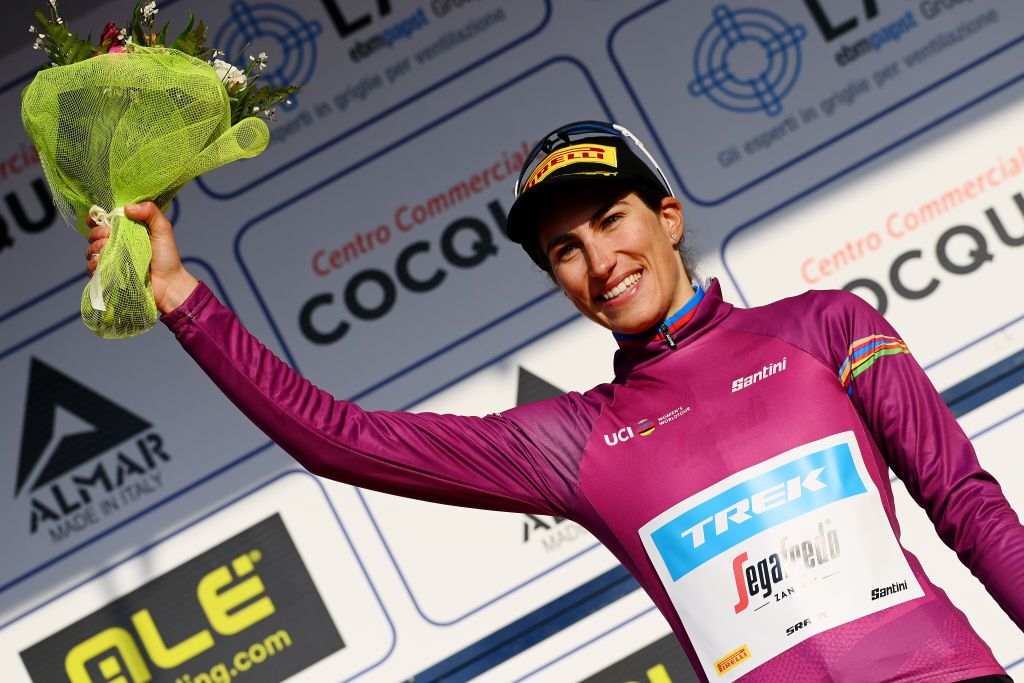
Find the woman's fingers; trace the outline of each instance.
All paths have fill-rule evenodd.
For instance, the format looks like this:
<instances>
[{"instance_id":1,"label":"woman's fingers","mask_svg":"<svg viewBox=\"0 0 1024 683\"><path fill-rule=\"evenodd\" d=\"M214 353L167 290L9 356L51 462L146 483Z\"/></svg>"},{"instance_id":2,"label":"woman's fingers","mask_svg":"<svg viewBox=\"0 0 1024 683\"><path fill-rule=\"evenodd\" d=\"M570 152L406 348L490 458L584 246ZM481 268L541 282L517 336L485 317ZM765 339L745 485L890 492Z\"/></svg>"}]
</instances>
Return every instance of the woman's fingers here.
<instances>
[{"instance_id":1,"label":"woman's fingers","mask_svg":"<svg viewBox=\"0 0 1024 683\"><path fill-rule=\"evenodd\" d=\"M154 202L150 201L145 201L138 204L125 206L125 214L131 219L145 223L148 227L151 235L156 238L164 238L169 237L172 231L172 227L170 223Z\"/></svg>"},{"instance_id":2,"label":"woman's fingers","mask_svg":"<svg viewBox=\"0 0 1024 683\"><path fill-rule=\"evenodd\" d=\"M85 255L87 261L92 261L96 259L109 240L106 238L101 238L90 242L90 243L86 250Z\"/></svg>"},{"instance_id":3,"label":"woman's fingers","mask_svg":"<svg viewBox=\"0 0 1024 683\"><path fill-rule=\"evenodd\" d=\"M88 235L88 239L90 243L98 239L105 239L110 237L110 227L103 225L92 227Z\"/></svg>"}]
</instances>

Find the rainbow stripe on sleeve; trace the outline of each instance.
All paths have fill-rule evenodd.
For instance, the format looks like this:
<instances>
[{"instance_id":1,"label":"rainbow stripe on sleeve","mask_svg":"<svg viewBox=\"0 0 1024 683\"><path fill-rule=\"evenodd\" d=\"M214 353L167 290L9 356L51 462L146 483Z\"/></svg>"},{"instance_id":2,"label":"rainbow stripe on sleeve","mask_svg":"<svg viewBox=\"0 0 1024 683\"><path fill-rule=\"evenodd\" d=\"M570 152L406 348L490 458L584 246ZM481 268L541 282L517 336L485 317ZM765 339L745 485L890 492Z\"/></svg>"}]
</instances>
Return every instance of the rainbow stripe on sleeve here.
<instances>
[{"instance_id":1,"label":"rainbow stripe on sleeve","mask_svg":"<svg viewBox=\"0 0 1024 683\"><path fill-rule=\"evenodd\" d=\"M896 354L910 354L909 349L903 341L895 337L883 335L873 335L857 340L850 344L846 359L840 369L838 374L840 382L851 396L853 391L852 380L872 366L876 360L884 356Z\"/></svg>"}]
</instances>

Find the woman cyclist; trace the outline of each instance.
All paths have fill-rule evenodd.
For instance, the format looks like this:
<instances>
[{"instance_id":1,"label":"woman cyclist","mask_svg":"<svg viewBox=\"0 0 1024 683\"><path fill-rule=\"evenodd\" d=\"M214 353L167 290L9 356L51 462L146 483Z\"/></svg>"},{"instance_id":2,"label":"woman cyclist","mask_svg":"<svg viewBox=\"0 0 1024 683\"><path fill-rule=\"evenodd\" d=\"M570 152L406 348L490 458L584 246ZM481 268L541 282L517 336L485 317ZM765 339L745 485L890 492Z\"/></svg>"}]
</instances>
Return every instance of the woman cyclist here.
<instances>
[{"instance_id":1,"label":"woman cyclist","mask_svg":"<svg viewBox=\"0 0 1024 683\"><path fill-rule=\"evenodd\" d=\"M895 471L940 533L1018 626L1024 629L1024 529L993 478L981 468L970 443L897 333L875 310L848 292L810 292L755 309L738 309L722 299L718 282L693 283L680 251L683 237L682 207L654 160L628 131L608 123L583 122L560 128L542 140L523 169L507 224L508 234L544 269L583 315L611 331L618 343L613 380L591 389L481 417L365 411L320 390L267 351L180 261L169 222L151 202L125 208L128 215L149 225L153 242L152 286L163 321L214 382L251 420L312 473L358 486L449 504L573 518L597 536L633 574L665 616L703 681L921 681L1010 680L962 614L901 546L887 470ZM91 271L109 230L95 227L87 254Z\"/></svg>"}]
</instances>

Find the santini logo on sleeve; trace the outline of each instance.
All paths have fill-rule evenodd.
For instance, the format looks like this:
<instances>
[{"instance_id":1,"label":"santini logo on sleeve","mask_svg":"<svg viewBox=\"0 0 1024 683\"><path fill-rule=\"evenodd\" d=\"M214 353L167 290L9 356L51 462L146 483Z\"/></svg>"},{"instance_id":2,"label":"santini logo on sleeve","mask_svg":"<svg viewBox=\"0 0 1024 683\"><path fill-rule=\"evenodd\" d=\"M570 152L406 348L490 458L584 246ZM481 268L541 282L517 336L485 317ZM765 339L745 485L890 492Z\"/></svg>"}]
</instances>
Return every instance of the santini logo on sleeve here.
<instances>
[{"instance_id":1,"label":"santini logo on sleeve","mask_svg":"<svg viewBox=\"0 0 1024 683\"><path fill-rule=\"evenodd\" d=\"M651 537L673 580L677 580L719 554L761 532L836 501L865 492L865 488L856 470L849 446L844 443L807 455L764 474L738 484L682 513L653 532Z\"/></svg>"}]
</instances>

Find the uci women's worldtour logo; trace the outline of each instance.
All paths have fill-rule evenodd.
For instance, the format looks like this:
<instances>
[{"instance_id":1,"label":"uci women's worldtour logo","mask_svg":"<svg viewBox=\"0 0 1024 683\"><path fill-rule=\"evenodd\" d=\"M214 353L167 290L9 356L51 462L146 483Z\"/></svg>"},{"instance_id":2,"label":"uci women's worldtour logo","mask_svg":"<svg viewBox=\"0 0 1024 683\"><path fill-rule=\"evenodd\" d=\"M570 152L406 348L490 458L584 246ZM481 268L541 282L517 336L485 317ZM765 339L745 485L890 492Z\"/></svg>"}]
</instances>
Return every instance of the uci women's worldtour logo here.
<instances>
[{"instance_id":1,"label":"uci women's worldtour logo","mask_svg":"<svg viewBox=\"0 0 1024 683\"><path fill-rule=\"evenodd\" d=\"M764 531L841 500L866 492L848 444L842 443L804 456L761 475L753 477L677 515L651 533L651 539L672 580L677 580L736 545Z\"/></svg>"},{"instance_id":2,"label":"uci women's worldtour logo","mask_svg":"<svg viewBox=\"0 0 1024 683\"><path fill-rule=\"evenodd\" d=\"M238 679L251 683L268 683L285 679L345 646L319 595L279 515L275 514L23 651L20 656L33 681L81 683L225 683Z\"/></svg>"},{"instance_id":3,"label":"uci women's worldtour logo","mask_svg":"<svg viewBox=\"0 0 1024 683\"><path fill-rule=\"evenodd\" d=\"M163 485L163 466L172 460L161 434L147 421L38 359L33 357L30 367L19 460L14 495L24 503L27 527L31 535L45 533L55 544L96 525L106 518L119 513L158 491Z\"/></svg>"},{"instance_id":4,"label":"uci women's worldtour logo","mask_svg":"<svg viewBox=\"0 0 1024 683\"><path fill-rule=\"evenodd\" d=\"M634 426L626 426L613 433L603 435L605 443L609 446L614 446L629 440L637 436L647 437L653 434L656 428L655 424L652 420L646 419L642 419Z\"/></svg>"},{"instance_id":5,"label":"uci women's worldtour logo","mask_svg":"<svg viewBox=\"0 0 1024 683\"><path fill-rule=\"evenodd\" d=\"M691 412L691 406L680 406L654 419L642 418L634 424L623 427L611 433L607 433L602 436L607 446L614 446L637 437L648 437L654 434L657 428L664 426Z\"/></svg>"}]
</instances>

